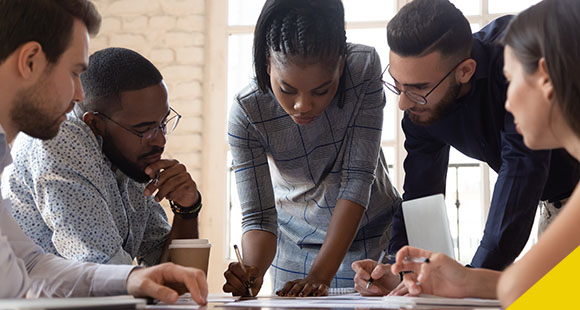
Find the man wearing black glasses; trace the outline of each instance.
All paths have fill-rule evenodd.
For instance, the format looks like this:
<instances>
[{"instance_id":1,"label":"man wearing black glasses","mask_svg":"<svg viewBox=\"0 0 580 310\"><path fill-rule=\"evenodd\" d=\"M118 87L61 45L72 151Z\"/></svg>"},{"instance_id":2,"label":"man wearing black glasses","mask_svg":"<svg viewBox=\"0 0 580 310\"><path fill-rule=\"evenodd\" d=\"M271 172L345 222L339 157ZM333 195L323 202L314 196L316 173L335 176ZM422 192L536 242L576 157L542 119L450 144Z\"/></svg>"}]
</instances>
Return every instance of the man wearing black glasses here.
<instances>
[{"instance_id":1,"label":"man wearing black glasses","mask_svg":"<svg viewBox=\"0 0 580 310\"><path fill-rule=\"evenodd\" d=\"M131 264L135 258L139 264L153 265L165 260L168 242L173 238L198 238L197 216L201 208L201 198L196 185L183 164L175 160L162 159L166 138L177 126L181 116L168 105L167 90L160 73L148 60L133 51L119 48L110 48L96 52L90 57L88 70L80 76L85 93L85 100L76 104L74 111L62 125L59 133L54 139L44 141L21 135L15 140L12 152L15 159L13 167L5 171L2 184L3 195L13 201L13 215L26 234L46 251L72 260L110 264ZM175 215L172 228L159 201L168 199Z\"/></svg>"},{"instance_id":2,"label":"man wearing black glasses","mask_svg":"<svg viewBox=\"0 0 580 310\"><path fill-rule=\"evenodd\" d=\"M403 200L407 200L445 192L450 146L468 156L487 163L498 175L484 232L481 242L471 262L471 266L501 270L514 261L528 240L538 203L547 204L549 209L542 209L542 213L553 212L572 191L580 175L578 163L562 150L546 151L531 151L524 145L512 115L505 110L507 83L503 75L503 48L499 42L512 17L508 16L496 19L477 33L472 34L468 20L447 0L414 0L402 8L387 26L387 37L390 48L390 63L383 76L386 88L399 96L399 108L405 112L402 123L407 154L404 164L405 175ZM389 253L393 254L408 242L400 207L393 219ZM377 284L366 290L361 282L363 292L370 294L386 293ZM357 277L365 278L359 270Z\"/></svg>"}]
</instances>

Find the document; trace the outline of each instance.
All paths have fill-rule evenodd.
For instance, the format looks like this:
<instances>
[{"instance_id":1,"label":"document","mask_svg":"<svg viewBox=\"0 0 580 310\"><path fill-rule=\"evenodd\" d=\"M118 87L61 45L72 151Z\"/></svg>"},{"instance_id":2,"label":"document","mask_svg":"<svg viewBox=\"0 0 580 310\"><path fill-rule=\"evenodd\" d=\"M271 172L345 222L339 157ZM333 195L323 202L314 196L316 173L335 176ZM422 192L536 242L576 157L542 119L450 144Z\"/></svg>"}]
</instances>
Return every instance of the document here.
<instances>
[{"instance_id":1,"label":"document","mask_svg":"<svg viewBox=\"0 0 580 310\"><path fill-rule=\"evenodd\" d=\"M265 307L288 308L374 308L390 309L383 304L382 297L364 297L357 294L344 294L344 295L309 297L281 297L277 296L267 297L260 297L253 299L245 299L234 302L221 305L223 307ZM399 309L399 307L395 307L391 309Z\"/></svg>"},{"instance_id":2,"label":"document","mask_svg":"<svg viewBox=\"0 0 580 310\"><path fill-rule=\"evenodd\" d=\"M458 306L469 307L492 308L497 309L501 306L497 300L477 299L469 298L465 299L455 298L444 298L426 295L418 297L398 296L370 297L361 296L358 294L344 294L346 295L315 297L260 297L252 299L242 299L238 301L221 305L223 307L265 307L288 308L371 308L392 309L409 308L431 306Z\"/></svg>"},{"instance_id":3,"label":"document","mask_svg":"<svg viewBox=\"0 0 580 310\"><path fill-rule=\"evenodd\" d=\"M423 294L418 297L402 296L386 296L382 297L385 305L392 306L442 306L452 306L475 307L491 307L496 308L501 307L499 300L489 299L467 298L446 298L430 295Z\"/></svg>"},{"instance_id":4,"label":"document","mask_svg":"<svg viewBox=\"0 0 580 310\"><path fill-rule=\"evenodd\" d=\"M167 304L162 302L158 302L154 304L148 305L147 304L146 309L151 310L174 309L174 310L183 309L197 309L201 307L191 298L191 293L187 293L180 296L175 304ZM241 297L235 297L230 294L209 294L208 299L207 298L208 303L228 303L236 301Z\"/></svg>"}]
</instances>

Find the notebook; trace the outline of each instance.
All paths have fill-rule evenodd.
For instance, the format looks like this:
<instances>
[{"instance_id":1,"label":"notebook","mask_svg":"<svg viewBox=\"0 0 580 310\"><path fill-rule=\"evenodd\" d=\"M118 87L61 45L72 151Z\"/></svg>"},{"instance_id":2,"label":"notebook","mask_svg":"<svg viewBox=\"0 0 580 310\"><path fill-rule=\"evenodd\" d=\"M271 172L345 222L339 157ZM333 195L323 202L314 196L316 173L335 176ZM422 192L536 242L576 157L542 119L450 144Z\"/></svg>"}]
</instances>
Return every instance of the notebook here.
<instances>
[{"instance_id":1,"label":"notebook","mask_svg":"<svg viewBox=\"0 0 580 310\"><path fill-rule=\"evenodd\" d=\"M402 208L407 234L409 245L435 252L443 253L455 259L455 254L447 215L447 211L443 194L434 195L402 202Z\"/></svg>"},{"instance_id":2,"label":"notebook","mask_svg":"<svg viewBox=\"0 0 580 310\"><path fill-rule=\"evenodd\" d=\"M92 310L96 310L113 309L117 310L140 309L144 309L146 304L146 299L138 299L128 295L126 296L96 297L80 298L50 298L28 299L0 299L0 310L10 309L13 310L38 310L42 309L53 310L77 309Z\"/></svg>"},{"instance_id":3,"label":"notebook","mask_svg":"<svg viewBox=\"0 0 580 310\"><path fill-rule=\"evenodd\" d=\"M352 294L356 293L356 290L352 287L343 287L339 288L330 288L329 291L329 295L332 296L339 295Z\"/></svg>"}]
</instances>

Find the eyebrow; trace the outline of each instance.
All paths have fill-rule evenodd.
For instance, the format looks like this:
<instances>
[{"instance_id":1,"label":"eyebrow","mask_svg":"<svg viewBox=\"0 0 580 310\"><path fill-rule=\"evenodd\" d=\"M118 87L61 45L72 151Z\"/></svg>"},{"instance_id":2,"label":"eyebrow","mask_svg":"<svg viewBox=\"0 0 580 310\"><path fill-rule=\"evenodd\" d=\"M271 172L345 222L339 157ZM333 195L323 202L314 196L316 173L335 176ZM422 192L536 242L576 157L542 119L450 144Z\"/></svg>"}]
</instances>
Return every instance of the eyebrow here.
<instances>
[{"instance_id":1,"label":"eyebrow","mask_svg":"<svg viewBox=\"0 0 580 310\"><path fill-rule=\"evenodd\" d=\"M157 124L157 122L153 121L147 121L149 122L144 122L131 126L133 128L140 128L152 126ZM172 110L169 110L163 120L166 120L169 115L171 111Z\"/></svg>"},{"instance_id":2,"label":"eyebrow","mask_svg":"<svg viewBox=\"0 0 580 310\"><path fill-rule=\"evenodd\" d=\"M74 66L75 67L80 68L83 72L87 70L88 69L88 65L84 63L79 63Z\"/></svg>"},{"instance_id":3,"label":"eyebrow","mask_svg":"<svg viewBox=\"0 0 580 310\"><path fill-rule=\"evenodd\" d=\"M419 83L409 83L401 84L406 87L418 88L422 88L426 87L431 83L426 82L423 82ZM395 79L397 78L394 78L390 72L391 71L387 71L391 77L392 77L396 84L400 82Z\"/></svg>"},{"instance_id":4,"label":"eyebrow","mask_svg":"<svg viewBox=\"0 0 580 310\"><path fill-rule=\"evenodd\" d=\"M312 90L312 91L317 90L319 90L324 87L332 83L332 80L328 80L330 81L327 81L317 87L313 89ZM287 83L283 80L280 80L279 82L284 85L295 90L297 89L291 85Z\"/></svg>"}]
</instances>

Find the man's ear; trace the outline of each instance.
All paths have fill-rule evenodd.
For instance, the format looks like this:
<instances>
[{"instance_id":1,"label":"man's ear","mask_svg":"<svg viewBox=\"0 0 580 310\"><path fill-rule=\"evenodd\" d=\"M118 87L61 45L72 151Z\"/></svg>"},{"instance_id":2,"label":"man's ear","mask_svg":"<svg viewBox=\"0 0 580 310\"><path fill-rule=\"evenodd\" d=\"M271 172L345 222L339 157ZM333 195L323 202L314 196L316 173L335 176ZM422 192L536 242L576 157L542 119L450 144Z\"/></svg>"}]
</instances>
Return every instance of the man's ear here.
<instances>
[{"instance_id":1,"label":"man's ear","mask_svg":"<svg viewBox=\"0 0 580 310\"><path fill-rule=\"evenodd\" d=\"M548 70L545 58L541 58L538 63L538 82L541 90L545 98L550 101L554 98L554 90L553 86Z\"/></svg>"},{"instance_id":2,"label":"man's ear","mask_svg":"<svg viewBox=\"0 0 580 310\"><path fill-rule=\"evenodd\" d=\"M17 70L21 77L28 80L33 79L43 73L46 67L48 62L44 53L41 45L37 42L32 41L26 43L20 47L17 56Z\"/></svg>"},{"instance_id":3,"label":"man's ear","mask_svg":"<svg viewBox=\"0 0 580 310\"><path fill-rule=\"evenodd\" d=\"M95 136L99 136L103 137L105 132L105 124L103 118L99 116L96 112L85 112L83 115L82 119L89 127L95 135Z\"/></svg>"},{"instance_id":4,"label":"man's ear","mask_svg":"<svg viewBox=\"0 0 580 310\"><path fill-rule=\"evenodd\" d=\"M456 71L456 79L459 83L464 84L468 83L474 74L476 69L477 64L475 60L473 58L469 58L459 65L458 69Z\"/></svg>"}]
</instances>

